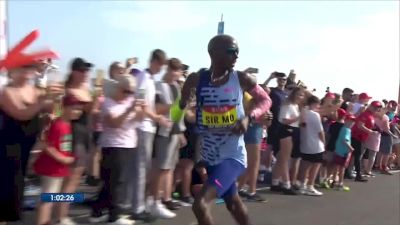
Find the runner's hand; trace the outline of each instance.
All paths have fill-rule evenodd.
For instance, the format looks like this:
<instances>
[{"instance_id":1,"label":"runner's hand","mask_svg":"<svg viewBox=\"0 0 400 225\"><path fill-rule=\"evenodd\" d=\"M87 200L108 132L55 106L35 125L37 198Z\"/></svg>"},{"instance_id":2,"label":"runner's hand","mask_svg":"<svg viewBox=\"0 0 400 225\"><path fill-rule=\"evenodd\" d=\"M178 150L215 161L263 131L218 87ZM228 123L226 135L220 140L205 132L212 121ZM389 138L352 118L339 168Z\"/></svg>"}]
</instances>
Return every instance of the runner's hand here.
<instances>
[{"instance_id":1,"label":"runner's hand","mask_svg":"<svg viewBox=\"0 0 400 225\"><path fill-rule=\"evenodd\" d=\"M232 129L232 131L234 134L238 134L239 135L244 134L247 130L249 123L249 119L246 115L246 117L240 120L238 120Z\"/></svg>"}]
</instances>

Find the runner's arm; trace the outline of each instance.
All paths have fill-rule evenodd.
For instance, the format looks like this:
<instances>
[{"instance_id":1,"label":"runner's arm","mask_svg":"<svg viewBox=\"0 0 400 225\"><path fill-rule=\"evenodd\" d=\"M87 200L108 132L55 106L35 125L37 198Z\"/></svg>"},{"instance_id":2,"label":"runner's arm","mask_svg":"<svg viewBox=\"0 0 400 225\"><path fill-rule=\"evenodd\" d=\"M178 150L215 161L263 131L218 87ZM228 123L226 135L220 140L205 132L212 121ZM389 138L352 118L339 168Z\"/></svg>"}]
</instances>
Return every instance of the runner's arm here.
<instances>
[{"instance_id":1,"label":"runner's arm","mask_svg":"<svg viewBox=\"0 0 400 225\"><path fill-rule=\"evenodd\" d=\"M269 96L262 87L259 86L256 81L255 77L254 77L242 72L238 72L238 76L239 78L240 84L243 90L244 91L248 92L253 98L255 103L253 109L249 112L249 116L257 120L259 119L271 108L272 102Z\"/></svg>"}]
</instances>

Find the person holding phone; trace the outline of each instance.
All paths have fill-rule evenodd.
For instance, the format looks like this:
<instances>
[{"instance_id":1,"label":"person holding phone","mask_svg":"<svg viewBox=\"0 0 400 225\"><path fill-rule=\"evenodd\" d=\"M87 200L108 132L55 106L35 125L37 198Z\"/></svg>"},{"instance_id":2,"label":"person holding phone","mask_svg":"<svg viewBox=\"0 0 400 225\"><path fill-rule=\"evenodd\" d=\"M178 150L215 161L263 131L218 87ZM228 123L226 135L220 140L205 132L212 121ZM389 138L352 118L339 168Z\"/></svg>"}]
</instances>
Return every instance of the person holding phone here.
<instances>
[{"instance_id":1,"label":"person holding phone","mask_svg":"<svg viewBox=\"0 0 400 225\"><path fill-rule=\"evenodd\" d=\"M158 125L166 127L170 126L170 121L156 112L156 88L154 78L161 70L167 61L166 53L160 49L156 49L151 54L149 68L144 71L137 76L138 90L137 98L146 102L147 106L145 109L145 118L137 124L138 136L139 141L137 148L133 155L133 173L131 178L133 182L132 189L133 196L132 199L132 213L131 218L134 220L146 220L150 218L149 209L146 204L146 193L149 194L150 188L150 171L152 167L151 162L153 151L154 139ZM149 204L151 202L149 197Z\"/></svg>"},{"instance_id":2,"label":"person holding phone","mask_svg":"<svg viewBox=\"0 0 400 225\"><path fill-rule=\"evenodd\" d=\"M93 211L89 222L103 222L107 219L107 215L102 214L104 209L108 209L109 213L108 218L108 224L129 225L135 222L126 218L120 218L122 211L120 203L124 201L126 188L129 179L134 152L137 151L138 139L136 128L136 122L141 121L144 117L144 112L145 104L143 100L137 100L133 97L136 90L136 83L134 78L127 74L115 77L116 87L112 97L107 97L102 105L101 114L103 121L103 132L100 141L102 152L101 173L104 183L96 201L93 205Z\"/></svg>"}]
</instances>

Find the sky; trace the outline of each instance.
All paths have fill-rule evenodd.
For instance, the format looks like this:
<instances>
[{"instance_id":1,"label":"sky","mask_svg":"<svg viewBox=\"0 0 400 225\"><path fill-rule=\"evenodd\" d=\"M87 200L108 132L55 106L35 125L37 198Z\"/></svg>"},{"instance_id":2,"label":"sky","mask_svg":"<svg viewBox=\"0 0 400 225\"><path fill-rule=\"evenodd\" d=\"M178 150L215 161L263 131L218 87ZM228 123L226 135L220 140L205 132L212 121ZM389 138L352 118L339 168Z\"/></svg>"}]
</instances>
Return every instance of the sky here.
<instances>
[{"instance_id":1,"label":"sky","mask_svg":"<svg viewBox=\"0 0 400 225\"><path fill-rule=\"evenodd\" d=\"M9 0L9 42L11 46L18 42L22 37L34 29L39 29L41 33L40 38L31 49L49 46L60 54L61 58L56 62L65 72L71 59L77 56L82 57L95 64L97 69L107 69L109 64L114 61L124 61L129 57L139 57L138 68L146 68L150 52L157 48L164 49L169 57L177 57L190 66L190 70L195 71L210 64L207 48L208 41L217 33L217 26L223 12L225 24L225 33L234 36L238 42L240 51L236 69L243 70L249 67L259 68L258 83L263 82L273 70L287 73L293 68L299 77L308 87L317 89L317 93L321 95L327 87L336 92L340 92L345 87L352 87L357 93L367 92L376 99L397 99L399 80L399 1L72 1L33 1Z\"/></svg>"}]
</instances>

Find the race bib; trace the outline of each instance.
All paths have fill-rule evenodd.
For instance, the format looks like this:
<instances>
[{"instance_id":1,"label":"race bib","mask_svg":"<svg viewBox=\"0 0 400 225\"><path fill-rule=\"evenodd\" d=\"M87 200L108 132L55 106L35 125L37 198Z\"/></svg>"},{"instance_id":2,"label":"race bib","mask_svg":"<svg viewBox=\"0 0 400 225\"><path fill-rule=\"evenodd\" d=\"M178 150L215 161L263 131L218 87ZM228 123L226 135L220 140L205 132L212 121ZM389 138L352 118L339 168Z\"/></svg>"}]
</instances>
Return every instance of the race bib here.
<instances>
[{"instance_id":1,"label":"race bib","mask_svg":"<svg viewBox=\"0 0 400 225\"><path fill-rule=\"evenodd\" d=\"M235 124L238 119L237 116L237 111L236 106L221 106L223 107L207 106L209 107L204 107L202 110L202 121L203 125L211 127L226 127Z\"/></svg>"}]
</instances>

